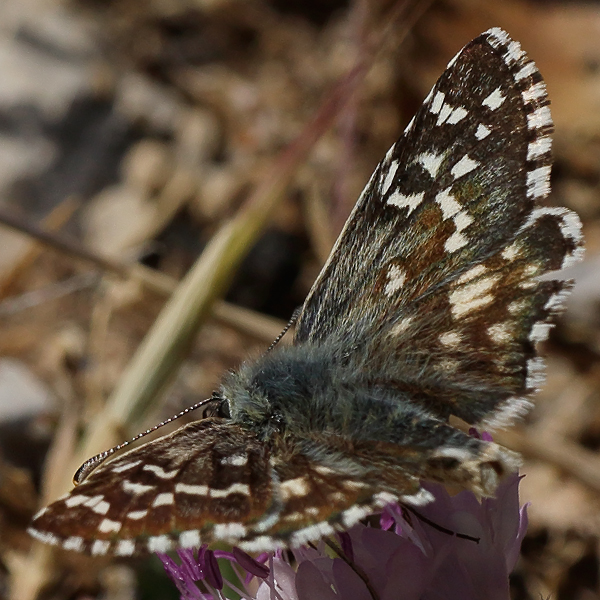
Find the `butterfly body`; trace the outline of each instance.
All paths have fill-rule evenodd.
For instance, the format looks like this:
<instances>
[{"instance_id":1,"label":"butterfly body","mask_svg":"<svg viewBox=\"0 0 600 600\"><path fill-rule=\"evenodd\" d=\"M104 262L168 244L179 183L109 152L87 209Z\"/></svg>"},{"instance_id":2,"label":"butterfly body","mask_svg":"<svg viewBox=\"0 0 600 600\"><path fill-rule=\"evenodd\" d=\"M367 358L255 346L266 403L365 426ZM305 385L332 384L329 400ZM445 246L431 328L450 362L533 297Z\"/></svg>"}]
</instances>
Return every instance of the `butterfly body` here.
<instances>
[{"instance_id":1,"label":"butterfly body","mask_svg":"<svg viewBox=\"0 0 600 600\"><path fill-rule=\"evenodd\" d=\"M214 401L216 415L196 422L100 465L71 493L37 514L30 531L38 539L70 550L124 556L224 540L250 552L297 546L346 528L392 502L419 504L433 500L420 482L427 479L470 490L480 496L492 496L501 477L519 467L520 457L496 444L471 437L452 424L452 415L476 427L506 425L529 409L528 395L541 385L543 365L535 346L546 337L569 289L569 282L546 276L582 258L582 241L578 217L568 209L541 204L549 190L551 121L544 84L534 64L505 32L493 28L472 41L452 60L405 131L376 168L301 310L291 347L278 347L226 377Z\"/></svg>"}]
</instances>

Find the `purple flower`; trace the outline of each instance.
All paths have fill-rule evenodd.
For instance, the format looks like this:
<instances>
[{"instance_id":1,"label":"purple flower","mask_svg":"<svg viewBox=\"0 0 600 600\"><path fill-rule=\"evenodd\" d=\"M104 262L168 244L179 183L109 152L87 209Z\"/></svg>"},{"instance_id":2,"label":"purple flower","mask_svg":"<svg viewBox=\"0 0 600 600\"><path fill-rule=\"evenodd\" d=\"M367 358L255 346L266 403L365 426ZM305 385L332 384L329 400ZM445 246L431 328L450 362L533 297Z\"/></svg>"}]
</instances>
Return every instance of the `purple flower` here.
<instances>
[{"instance_id":1,"label":"purple flower","mask_svg":"<svg viewBox=\"0 0 600 600\"><path fill-rule=\"evenodd\" d=\"M526 507L519 509L518 488L520 478L516 473L506 478L498 488L496 497L479 502L471 492L464 491L452 497L442 485L424 483L424 487L435 496L435 501L414 511L395 505L388 506L380 517L381 529L360 524L338 536L337 543L346 560L338 557L322 542L313 547L294 548L294 568L283 553L265 554L255 560L237 548L231 552L213 552L204 547L197 551L179 550L180 565L165 555L159 555L169 575L174 579L183 600L223 599L223 582L215 558L230 560L240 582L227 582L244 600L420 600L474 600L484 598L488 600L509 600L508 577L516 562L527 524ZM196 581L202 582L206 591L200 592Z\"/></svg>"},{"instance_id":2,"label":"purple flower","mask_svg":"<svg viewBox=\"0 0 600 600\"><path fill-rule=\"evenodd\" d=\"M272 571L262 563L271 556L265 553L256 559L251 557L238 548L234 548L232 552L220 551L211 551L204 545L199 549L180 549L176 551L182 564L178 564L167 554L157 553L167 573L175 583L181 595L181 600L220 600L226 597L222 595L224 580L216 558L226 559L230 561L240 581L234 582L228 580L226 584L245 600L253 600L255 596L256 585L250 586L255 576L262 579L267 578ZM238 567L243 567L247 574L245 578ZM200 588L196 583L201 582Z\"/></svg>"}]
</instances>

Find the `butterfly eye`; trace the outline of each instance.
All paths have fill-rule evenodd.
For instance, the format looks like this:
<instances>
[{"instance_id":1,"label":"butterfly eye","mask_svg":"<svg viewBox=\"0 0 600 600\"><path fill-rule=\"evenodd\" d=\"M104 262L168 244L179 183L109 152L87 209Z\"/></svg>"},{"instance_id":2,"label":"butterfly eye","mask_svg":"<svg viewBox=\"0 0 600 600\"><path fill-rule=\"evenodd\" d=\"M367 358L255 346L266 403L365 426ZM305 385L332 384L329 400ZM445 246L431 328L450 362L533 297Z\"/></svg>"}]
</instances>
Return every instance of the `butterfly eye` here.
<instances>
[{"instance_id":1,"label":"butterfly eye","mask_svg":"<svg viewBox=\"0 0 600 600\"><path fill-rule=\"evenodd\" d=\"M222 418L231 419L231 414L230 409L229 400L225 399L222 399L216 410L215 416Z\"/></svg>"},{"instance_id":2,"label":"butterfly eye","mask_svg":"<svg viewBox=\"0 0 600 600\"><path fill-rule=\"evenodd\" d=\"M202 418L204 419L212 417L230 418L230 414L228 400L224 399L216 390L212 395L210 401L202 411Z\"/></svg>"}]
</instances>

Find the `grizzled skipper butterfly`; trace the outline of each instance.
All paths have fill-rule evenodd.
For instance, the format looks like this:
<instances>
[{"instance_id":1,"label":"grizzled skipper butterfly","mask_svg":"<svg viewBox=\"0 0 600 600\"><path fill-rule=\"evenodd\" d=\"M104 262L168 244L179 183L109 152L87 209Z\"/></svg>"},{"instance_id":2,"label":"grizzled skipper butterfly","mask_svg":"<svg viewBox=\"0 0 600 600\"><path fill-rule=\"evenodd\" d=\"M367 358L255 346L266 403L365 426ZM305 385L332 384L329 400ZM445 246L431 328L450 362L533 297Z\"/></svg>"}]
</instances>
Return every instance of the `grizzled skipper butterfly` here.
<instances>
[{"instance_id":1,"label":"grizzled skipper butterfly","mask_svg":"<svg viewBox=\"0 0 600 600\"><path fill-rule=\"evenodd\" d=\"M535 65L505 32L495 27L473 40L454 57L404 132L373 173L299 314L292 347L279 347L227 377L211 401L216 413L100 465L72 492L36 514L29 532L36 538L63 548L98 555L126 556L223 540L250 552L302 545L348 527L392 502L420 505L433 499L420 485L422 479L456 485L482 496L493 496L499 479L519 466L519 456L495 444L471 437L448 423L451 415L478 427L503 426L529 409L527 397L543 380L543 361L536 355L535 344L545 339L569 289L569 282L538 276L569 266L583 255L579 219L571 210L541 205L549 190L552 123L544 83Z\"/></svg>"}]
</instances>

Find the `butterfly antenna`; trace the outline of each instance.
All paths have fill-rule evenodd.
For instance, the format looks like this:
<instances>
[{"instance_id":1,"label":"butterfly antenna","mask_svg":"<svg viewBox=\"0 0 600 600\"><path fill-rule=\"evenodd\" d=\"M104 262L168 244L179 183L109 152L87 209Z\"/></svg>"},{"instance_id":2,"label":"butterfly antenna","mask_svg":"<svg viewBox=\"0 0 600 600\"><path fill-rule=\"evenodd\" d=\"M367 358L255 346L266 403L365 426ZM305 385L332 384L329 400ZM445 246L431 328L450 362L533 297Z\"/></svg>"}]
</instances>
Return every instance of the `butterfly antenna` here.
<instances>
[{"instance_id":1,"label":"butterfly antenna","mask_svg":"<svg viewBox=\"0 0 600 600\"><path fill-rule=\"evenodd\" d=\"M123 442L86 460L77 470L73 477L73 481L74 485L80 485L91 473L94 470L103 463L111 456L127 446L164 426L201 407L211 402L221 399L217 396L213 395L211 398L201 401L186 408L177 414L138 434L128 441Z\"/></svg>"},{"instance_id":2,"label":"butterfly antenna","mask_svg":"<svg viewBox=\"0 0 600 600\"><path fill-rule=\"evenodd\" d=\"M298 306L294 311L290 319L280 334L279 334L266 351L267 354L275 348L275 347L289 330L293 326L295 325L300 315L302 308Z\"/></svg>"}]
</instances>

